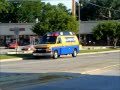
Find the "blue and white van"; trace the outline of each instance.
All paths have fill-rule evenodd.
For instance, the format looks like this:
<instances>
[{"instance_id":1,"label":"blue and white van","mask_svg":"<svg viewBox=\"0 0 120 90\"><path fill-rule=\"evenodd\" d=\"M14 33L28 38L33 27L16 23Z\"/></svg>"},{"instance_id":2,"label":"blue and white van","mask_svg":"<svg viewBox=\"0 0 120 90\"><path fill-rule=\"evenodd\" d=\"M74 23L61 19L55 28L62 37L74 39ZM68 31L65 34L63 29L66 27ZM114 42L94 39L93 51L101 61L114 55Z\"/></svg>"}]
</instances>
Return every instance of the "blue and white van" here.
<instances>
[{"instance_id":1,"label":"blue and white van","mask_svg":"<svg viewBox=\"0 0 120 90\"><path fill-rule=\"evenodd\" d=\"M76 57L78 52L79 52L80 48L79 50L79 42L77 37L74 33L70 32L51 32L53 33L48 33L42 37L40 44L36 45L35 48L34 53L33 51L33 56L50 56L54 58L55 59L56 59L62 55L66 55L70 54L74 57Z\"/></svg>"}]
</instances>

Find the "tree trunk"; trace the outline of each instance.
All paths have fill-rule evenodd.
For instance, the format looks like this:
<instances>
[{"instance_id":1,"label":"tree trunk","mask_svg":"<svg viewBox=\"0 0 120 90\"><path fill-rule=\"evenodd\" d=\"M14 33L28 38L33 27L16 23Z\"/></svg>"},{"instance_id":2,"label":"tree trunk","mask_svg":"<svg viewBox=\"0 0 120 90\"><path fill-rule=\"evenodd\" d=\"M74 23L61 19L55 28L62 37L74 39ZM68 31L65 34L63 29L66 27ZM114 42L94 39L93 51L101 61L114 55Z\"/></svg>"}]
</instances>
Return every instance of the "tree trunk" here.
<instances>
[{"instance_id":1,"label":"tree trunk","mask_svg":"<svg viewBox=\"0 0 120 90\"><path fill-rule=\"evenodd\" d=\"M109 47L110 43L110 38L111 37L107 36L107 44Z\"/></svg>"},{"instance_id":2,"label":"tree trunk","mask_svg":"<svg viewBox=\"0 0 120 90\"><path fill-rule=\"evenodd\" d=\"M118 40L118 38L114 38L113 45L114 43L114 48L116 48Z\"/></svg>"}]
</instances>

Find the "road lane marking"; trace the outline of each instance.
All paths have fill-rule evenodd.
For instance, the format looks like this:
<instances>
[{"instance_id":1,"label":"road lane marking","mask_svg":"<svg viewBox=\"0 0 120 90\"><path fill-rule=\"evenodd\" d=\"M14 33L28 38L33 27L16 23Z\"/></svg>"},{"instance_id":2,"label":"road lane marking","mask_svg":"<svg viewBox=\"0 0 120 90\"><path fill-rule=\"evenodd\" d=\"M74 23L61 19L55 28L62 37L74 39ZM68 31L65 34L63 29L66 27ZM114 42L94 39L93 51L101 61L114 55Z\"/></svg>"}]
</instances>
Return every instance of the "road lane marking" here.
<instances>
[{"instance_id":1,"label":"road lane marking","mask_svg":"<svg viewBox=\"0 0 120 90\"><path fill-rule=\"evenodd\" d=\"M92 70L81 72L81 74L92 74L98 72L100 73L100 71L105 69L109 69L113 67L120 66L120 64L115 64L117 65L112 65L101 68Z\"/></svg>"}]
</instances>

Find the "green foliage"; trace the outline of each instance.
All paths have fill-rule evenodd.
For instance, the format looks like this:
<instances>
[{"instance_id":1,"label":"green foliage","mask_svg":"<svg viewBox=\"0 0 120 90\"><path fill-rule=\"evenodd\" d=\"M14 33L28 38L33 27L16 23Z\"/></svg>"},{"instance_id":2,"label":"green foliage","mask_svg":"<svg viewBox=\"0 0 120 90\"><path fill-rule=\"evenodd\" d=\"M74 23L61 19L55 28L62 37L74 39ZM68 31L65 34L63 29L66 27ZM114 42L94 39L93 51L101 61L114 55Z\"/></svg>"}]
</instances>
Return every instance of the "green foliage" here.
<instances>
[{"instance_id":1,"label":"green foliage","mask_svg":"<svg viewBox=\"0 0 120 90\"><path fill-rule=\"evenodd\" d=\"M118 25L117 26L114 33L114 37L116 37L120 38L120 22L116 24Z\"/></svg>"},{"instance_id":2,"label":"green foliage","mask_svg":"<svg viewBox=\"0 0 120 90\"><path fill-rule=\"evenodd\" d=\"M42 15L39 19L39 23L35 24L32 29L33 31L34 32L39 35L42 35L46 33L46 32L61 31L72 31L76 33L77 33L78 23L76 20L76 18L72 16L67 12L66 13L66 9L62 6L63 7L62 9L60 5L56 6L53 6L49 4L47 4L43 7L42 14Z\"/></svg>"},{"instance_id":3,"label":"green foliage","mask_svg":"<svg viewBox=\"0 0 120 90\"><path fill-rule=\"evenodd\" d=\"M1 9L2 8L2 12L3 13L0 13L0 22L5 23L11 22L13 23L24 22L31 23L35 22L36 18L41 17L42 4L43 5L45 5L41 3L40 0L34 0L36 1L28 0L23 0L11 1L7 2L6 0L1 0L5 2L1 2L3 3L0 2L0 10L1 11ZM4 11L3 9L3 5L5 9ZM1 6L2 3L2 6L2 7Z\"/></svg>"},{"instance_id":4,"label":"green foliage","mask_svg":"<svg viewBox=\"0 0 120 90\"><path fill-rule=\"evenodd\" d=\"M107 22L103 22L99 23L95 28L94 26L93 33L93 34L96 38L98 40L102 38L106 38L113 39L113 42L115 45L120 38L120 22L116 21L105 21Z\"/></svg>"},{"instance_id":5,"label":"green foliage","mask_svg":"<svg viewBox=\"0 0 120 90\"><path fill-rule=\"evenodd\" d=\"M96 4L103 6L101 7L106 7L104 8L99 8L98 15L99 13L99 17L106 19L120 19L120 10L119 12L120 8L120 0L98 0L99 2L100 3L96 2ZM109 16L109 15L109 10L111 14L111 16Z\"/></svg>"},{"instance_id":6,"label":"green foliage","mask_svg":"<svg viewBox=\"0 0 120 90\"><path fill-rule=\"evenodd\" d=\"M83 5L81 8L81 20L85 20L83 21L90 20L113 20L116 19L114 20L120 19L120 0L88 0L90 1L84 0L80 0ZM110 14L111 12L111 16ZM78 9L78 6L77 7ZM78 10L77 11L78 13Z\"/></svg>"},{"instance_id":7,"label":"green foliage","mask_svg":"<svg viewBox=\"0 0 120 90\"><path fill-rule=\"evenodd\" d=\"M14 8L13 4L8 2L5 0L1 0L0 3L0 22L2 22L7 23L13 19L12 17L14 17L15 20L15 17L16 19L15 14L13 14Z\"/></svg>"},{"instance_id":8,"label":"green foliage","mask_svg":"<svg viewBox=\"0 0 120 90\"><path fill-rule=\"evenodd\" d=\"M66 9L68 8L61 3L60 4L59 2L58 7L62 9L66 12L68 12L70 15L70 9Z\"/></svg>"},{"instance_id":9,"label":"green foliage","mask_svg":"<svg viewBox=\"0 0 120 90\"><path fill-rule=\"evenodd\" d=\"M106 21L104 22L99 23L95 28L94 26L93 32L94 36L98 39L100 39L105 36L113 37L114 36L118 33L116 31L118 26L119 29L118 24L119 26L119 22L115 21ZM119 30L118 29L118 31L119 31Z\"/></svg>"},{"instance_id":10,"label":"green foliage","mask_svg":"<svg viewBox=\"0 0 120 90\"><path fill-rule=\"evenodd\" d=\"M43 3L39 0L18 0L12 1L0 0L0 12L3 12L1 13L0 14L0 22L5 23L10 23L8 22L15 23L35 23L37 18L39 21L40 22L34 25L32 29L36 34L41 35L45 34L46 32L59 31L72 31L76 33L77 33L78 25L77 26L78 22L77 23L76 18L70 15L70 11L62 4L61 3L56 6L57 5L45 4Z\"/></svg>"},{"instance_id":11,"label":"green foliage","mask_svg":"<svg viewBox=\"0 0 120 90\"><path fill-rule=\"evenodd\" d=\"M20 4L18 8L18 18L19 16L18 21L21 22L29 22L30 23L35 22L36 18L40 17L41 16L42 4L40 1L41 0L37 1L39 0L33 1L26 1L28 0L20 2Z\"/></svg>"},{"instance_id":12,"label":"green foliage","mask_svg":"<svg viewBox=\"0 0 120 90\"><path fill-rule=\"evenodd\" d=\"M7 1L5 0L0 0L0 13L4 12L3 11L7 12L7 6L9 5Z\"/></svg>"}]
</instances>

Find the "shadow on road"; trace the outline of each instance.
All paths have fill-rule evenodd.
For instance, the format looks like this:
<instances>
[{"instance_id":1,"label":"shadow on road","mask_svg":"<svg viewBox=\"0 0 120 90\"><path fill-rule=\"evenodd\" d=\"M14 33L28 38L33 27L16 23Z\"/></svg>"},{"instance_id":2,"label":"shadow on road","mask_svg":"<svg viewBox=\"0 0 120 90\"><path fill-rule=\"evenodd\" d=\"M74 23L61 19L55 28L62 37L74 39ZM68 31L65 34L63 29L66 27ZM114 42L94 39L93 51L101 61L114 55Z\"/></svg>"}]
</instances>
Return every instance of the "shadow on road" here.
<instances>
[{"instance_id":1,"label":"shadow on road","mask_svg":"<svg viewBox=\"0 0 120 90\"><path fill-rule=\"evenodd\" d=\"M67 73L63 72L55 73L15 73L1 72L0 75L0 89L3 90L120 90L120 84L119 86L120 80L120 76L114 76L96 75L92 75L76 73Z\"/></svg>"},{"instance_id":2,"label":"shadow on road","mask_svg":"<svg viewBox=\"0 0 120 90\"><path fill-rule=\"evenodd\" d=\"M6 56L10 56L16 58L14 57L19 58L23 58L23 60L34 60L32 59L37 60L44 60L42 59L46 60L44 59L49 60L57 60L52 58L53 57L47 56L34 56L31 54L6 54ZM63 55L65 56L61 56L57 59L64 58L72 58L72 56Z\"/></svg>"}]
</instances>

